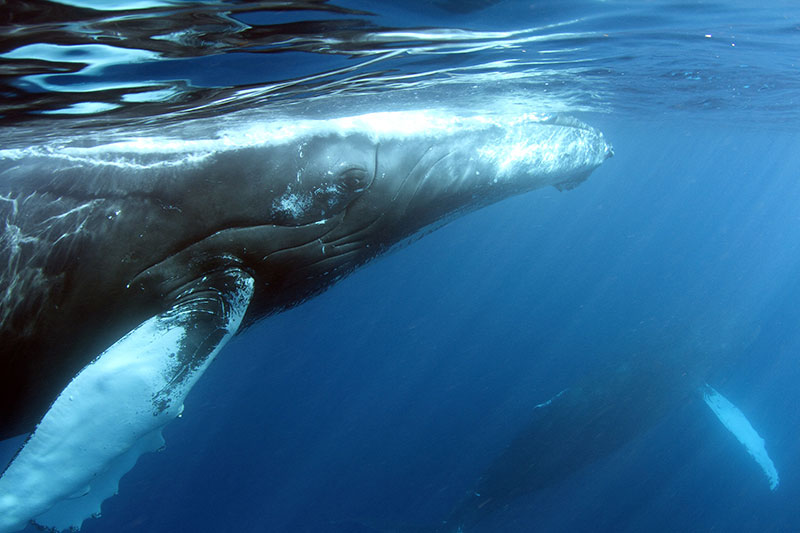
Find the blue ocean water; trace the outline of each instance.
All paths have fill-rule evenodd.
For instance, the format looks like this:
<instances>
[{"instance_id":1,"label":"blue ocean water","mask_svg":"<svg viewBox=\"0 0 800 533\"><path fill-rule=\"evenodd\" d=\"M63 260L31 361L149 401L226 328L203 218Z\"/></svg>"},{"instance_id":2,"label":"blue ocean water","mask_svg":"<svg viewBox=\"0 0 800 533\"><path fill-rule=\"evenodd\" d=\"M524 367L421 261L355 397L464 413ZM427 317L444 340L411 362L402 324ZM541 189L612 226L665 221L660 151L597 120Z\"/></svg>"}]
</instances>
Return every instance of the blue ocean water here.
<instances>
[{"instance_id":1,"label":"blue ocean water","mask_svg":"<svg viewBox=\"0 0 800 533\"><path fill-rule=\"evenodd\" d=\"M184 416L166 428L167 449L144 456L120 484L120 494L104 503L102 518L87 521L81 531L243 531L310 532L378 531L440 525L533 419L536 406L571 388L584 387L598 398L594 410L565 414L545 447L576 452L541 483L510 496L472 528L481 531L796 531L800 433L799 393L800 251L800 9L793 2L518 2L366 2L210 3L207 13L191 2L149 6L164 18L160 33L181 36L172 40L145 38L155 19L146 8L128 12L86 10L85 6L25 1L27 20L4 40L3 142L10 146L57 133L147 128L252 108L279 115L328 116L387 109L494 107L574 115L605 132L616 154L573 191L542 190L509 199L456 220L408 247L379 259L300 307L270 318L235 339L190 394ZM761 436L781 477L774 492L757 464L703 403L698 386L707 381L741 409ZM656 408L610 435L566 431L572 418L592 420L621 405L635 412L640 404ZM79 34L108 46L114 30L121 42L105 64L98 49L19 52L23 43L75 43ZM70 73L29 74L27 69L63 67L71 53L86 68ZM549 462L547 457L521 458L519 469ZM133 61L127 50L150 50L151 59ZM662 388L658 379L678 373L678 386ZM633 369L623 381L608 378ZM580 441L558 442L566 434Z\"/></svg>"}]
</instances>

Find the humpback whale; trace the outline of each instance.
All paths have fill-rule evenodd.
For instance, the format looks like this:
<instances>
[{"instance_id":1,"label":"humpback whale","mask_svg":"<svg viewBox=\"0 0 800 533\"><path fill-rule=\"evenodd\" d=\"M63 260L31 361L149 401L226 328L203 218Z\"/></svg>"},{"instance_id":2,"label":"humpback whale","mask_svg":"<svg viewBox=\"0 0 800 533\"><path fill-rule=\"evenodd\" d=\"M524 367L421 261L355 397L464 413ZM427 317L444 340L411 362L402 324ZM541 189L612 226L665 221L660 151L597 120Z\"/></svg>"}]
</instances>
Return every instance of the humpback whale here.
<instances>
[{"instance_id":1,"label":"humpback whale","mask_svg":"<svg viewBox=\"0 0 800 533\"><path fill-rule=\"evenodd\" d=\"M714 368L730 362L749 345L753 338L753 330L740 324L736 333L726 332L727 343L722 349L710 339L702 341L671 341L672 346L645 346L623 354L604 353L598 368L588 372L575 382L532 408L528 421L482 473L474 486L452 510L442 524L428 530L445 532L478 531L496 514L501 513L519 500L559 483L592 464L614 454L682 406L702 400L721 423L743 446L766 476L770 490L777 490L780 475L767 452L764 440L756 431L743 412L704 380ZM683 326L683 332L689 331L692 326ZM627 340L626 345L635 346L635 342Z\"/></svg>"},{"instance_id":2,"label":"humpback whale","mask_svg":"<svg viewBox=\"0 0 800 533\"><path fill-rule=\"evenodd\" d=\"M181 413L184 398L228 340L255 322L313 297L364 263L462 213L516 194L547 186L568 189L578 185L613 152L600 132L574 119L495 115L457 115L431 111L378 113L333 119L281 121L231 126L192 139L168 134L51 140L39 145L0 150L0 216L4 222L0 238L2 306L0 373L0 439L31 432L0 478L0 532L18 531L31 522L54 529L79 528L86 518L99 514L101 502L117 492L118 482L142 453L163 447L162 427Z\"/></svg>"}]
</instances>

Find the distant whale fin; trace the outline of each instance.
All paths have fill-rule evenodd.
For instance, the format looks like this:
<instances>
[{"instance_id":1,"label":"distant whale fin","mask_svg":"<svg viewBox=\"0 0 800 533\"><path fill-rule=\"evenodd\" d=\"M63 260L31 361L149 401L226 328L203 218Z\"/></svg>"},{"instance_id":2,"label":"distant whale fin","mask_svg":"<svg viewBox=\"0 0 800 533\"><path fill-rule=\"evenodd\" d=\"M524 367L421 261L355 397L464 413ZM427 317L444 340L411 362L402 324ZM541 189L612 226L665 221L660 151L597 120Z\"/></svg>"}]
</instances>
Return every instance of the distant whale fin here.
<instances>
[{"instance_id":1,"label":"distant whale fin","mask_svg":"<svg viewBox=\"0 0 800 533\"><path fill-rule=\"evenodd\" d=\"M771 490L775 490L779 484L779 477L776 467L766 451L764 439L758 434L749 421L741 411L725 397L709 385L705 384L703 394L705 402L722 423L739 441L762 469L769 482Z\"/></svg>"},{"instance_id":2,"label":"distant whale fin","mask_svg":"<svg viewBox=\"0 0 800 533\"><path fill-rule=\"evenodd\" d=\"M230 269L211 274L193 282L170 309L143 322L110 347L79 373L60 394L0 478L0 533L22 530L29 521L51 529L79 529L84 519L100 514L100 503L117 492L119 479L132 468L140 455L163 447L162 427L181 413L186 395L219 351L237 331L253 293L253 278L240 270Z\"/></svg>"}]
</instances>

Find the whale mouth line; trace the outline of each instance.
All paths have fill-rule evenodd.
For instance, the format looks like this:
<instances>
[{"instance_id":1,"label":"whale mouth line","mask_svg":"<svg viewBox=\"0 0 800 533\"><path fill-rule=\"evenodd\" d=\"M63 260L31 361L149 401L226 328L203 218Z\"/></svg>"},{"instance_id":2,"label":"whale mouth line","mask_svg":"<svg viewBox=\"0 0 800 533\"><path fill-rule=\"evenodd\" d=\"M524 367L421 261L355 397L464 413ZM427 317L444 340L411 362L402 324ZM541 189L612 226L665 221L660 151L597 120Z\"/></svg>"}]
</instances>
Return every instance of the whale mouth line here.
<instances>
[{"instance_id":1,"label":"whale mouth line","mask_svg":"<svg viewBox=\"0 0 800 533\"><path fill-rule=\"evenodd\" d=\"M274 253L307 245L325 236L340 224L344 211L333 216L309 223L297 225L267 224L259 224L232 226L220 229L201 238L185 244L144 268L131 278L127 285L130 287L137 283L150 272L172 259L216 238L236 232L262 231L266 232L275 231L300 231L312 229L316 226L323 228L329 224L333 226L310 238L289 246L272 249L263 259ZM243 262L234 253L221 252L217 254L206 255L205 259L223 259L239 265Z\"/></svg>"}]
</instances>

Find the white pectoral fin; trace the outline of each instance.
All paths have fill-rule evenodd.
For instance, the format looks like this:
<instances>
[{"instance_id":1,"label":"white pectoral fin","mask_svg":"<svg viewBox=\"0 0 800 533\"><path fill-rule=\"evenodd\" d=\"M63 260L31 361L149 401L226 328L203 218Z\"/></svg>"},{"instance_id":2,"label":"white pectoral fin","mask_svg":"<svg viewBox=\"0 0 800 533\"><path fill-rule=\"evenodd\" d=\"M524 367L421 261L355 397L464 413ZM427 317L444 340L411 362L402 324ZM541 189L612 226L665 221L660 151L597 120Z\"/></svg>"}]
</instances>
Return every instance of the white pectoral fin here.
<instances>
[{"instance_id":1,"label":"white pectoral fin","mask_svg":"<svg viewBox=\"0 0 800 533\"><path fill-rule=\"evenodd\" d=\"M132 468L140 455L163 447L162 427L180 414L185 396L219 351L237 331L253 293L253 279L241 270L231 269L204 277L170 309L145 321L110 347L79 373L60 394L0 478L0 533L21 530L30 521L52 529L78 529L86 518L99 514L101 502L117 492L119 479Z\"/></svg>"},{"instance_id":2,"label":"white pectoral fin","mask_svg":"<svg viewBox=\"0 0 800 533\"><path fill-rule=\"evenodd\" d=\"M769 482L771 490L775 490L779 484L779 477L776 467L766 451L765 441L756 431L742 412L726 398L707 383L703 391L704 401L720 421L739 441L762 469Z\"/></svg>"}]
</instances>

